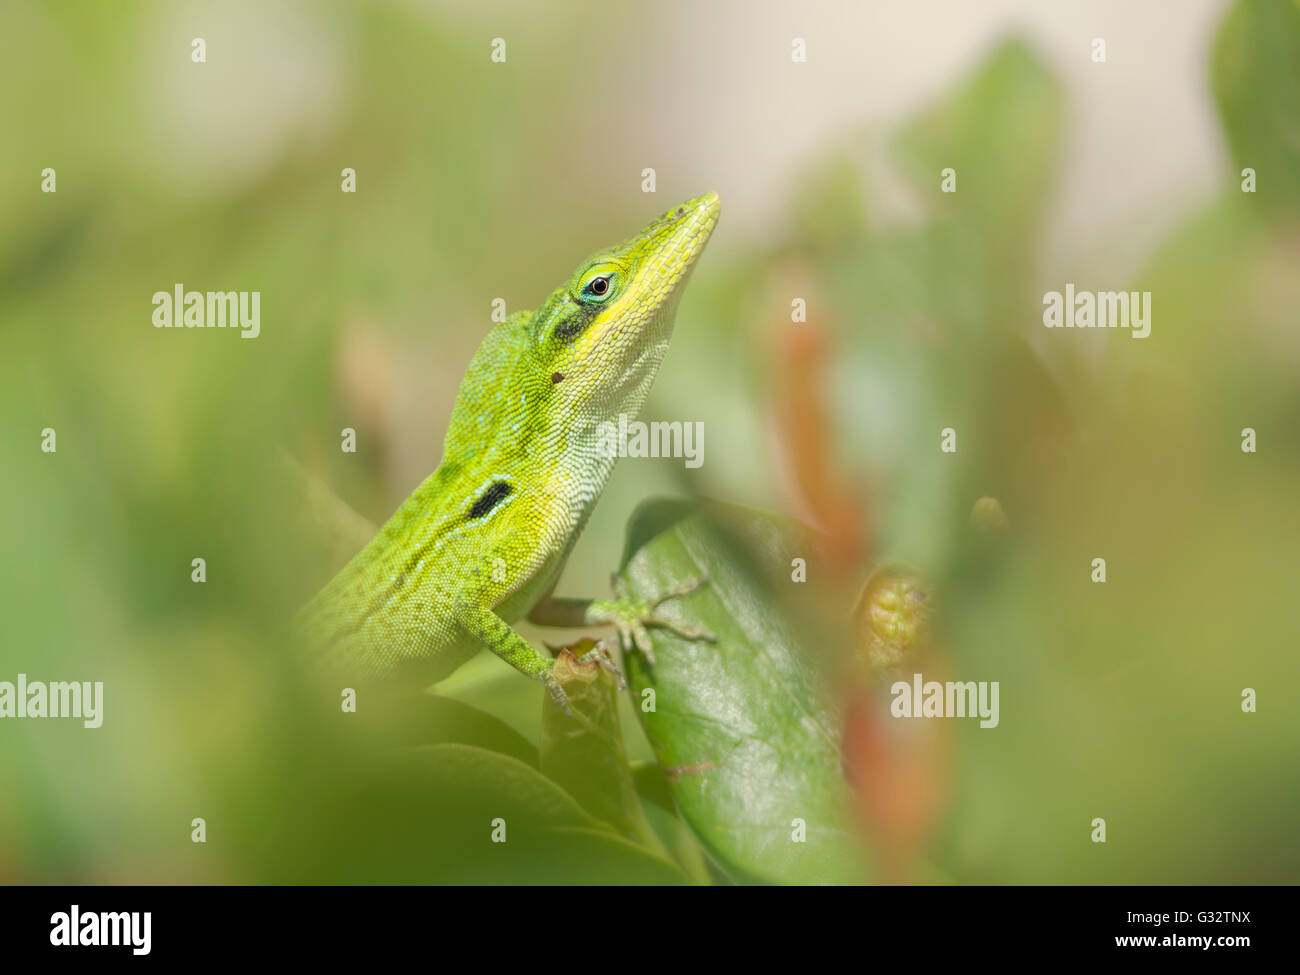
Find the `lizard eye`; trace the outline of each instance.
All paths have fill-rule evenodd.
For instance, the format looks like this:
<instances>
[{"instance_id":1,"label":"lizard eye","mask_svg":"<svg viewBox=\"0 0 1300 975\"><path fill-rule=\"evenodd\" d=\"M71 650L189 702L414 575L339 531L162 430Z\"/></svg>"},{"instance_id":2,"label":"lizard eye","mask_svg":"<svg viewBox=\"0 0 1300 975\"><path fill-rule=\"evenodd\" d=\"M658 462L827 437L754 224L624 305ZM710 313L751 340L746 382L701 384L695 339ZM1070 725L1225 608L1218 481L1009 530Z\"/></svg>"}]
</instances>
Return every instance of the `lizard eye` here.
<instances>
[{"instance_id":1,"label":"lizard eye","mask_svg":"<svg viewBox=\"0 0 1300 975\"><path fill-rule=\"evenodd\" d=\"M584 304L601 304L613 298L619 282L615 276L614 270L601 269L598 273L588 278L577 291L577 299Z\"/></svg>"},{"instance_id":2,"label":"lizard eye","mask_svg":"<svg viewBox=\"0 0 1300 975\"><path fill-rule=\"evenodd\" d=\"M612 273L602 273L589 278L582 286L579 297L584 303L593 304L601 303L607 300L612 296L614 289L614 281Z\"/></svg>"},{"instance_id":3,"label":"lizard eye","mask_svg":"<svg viewBox=\"0 0 1300 975\"><path fill-rule=\"evenodd\" d=\"M608 259L597 259L591 261L576 274L571 285L570 295L575 302L585 307L594 314L598 306L607 304L624 292L629 270L616 261Z\"/></svg>"}]
</instances>

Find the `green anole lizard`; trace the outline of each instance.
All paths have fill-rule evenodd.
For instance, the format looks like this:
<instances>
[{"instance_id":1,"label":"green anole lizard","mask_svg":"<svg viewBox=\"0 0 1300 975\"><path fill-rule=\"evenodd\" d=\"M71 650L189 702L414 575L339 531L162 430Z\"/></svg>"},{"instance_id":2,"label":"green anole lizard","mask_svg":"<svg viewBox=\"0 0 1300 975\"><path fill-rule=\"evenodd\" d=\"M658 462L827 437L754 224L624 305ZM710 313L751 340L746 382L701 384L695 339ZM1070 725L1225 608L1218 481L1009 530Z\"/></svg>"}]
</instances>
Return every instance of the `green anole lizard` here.
<instances>
[{"instance_id":1,"label":"green anole lizard","mask_svg":"<svg viewBox=\"0 0 1300 975\"><path fill-rule=\"evenodd\" d=\"M669 345L676 308L686 283L716 224L721 204L711 192L675 208L626 241L593 255L535 312L518 312L489 331L459 387L439 467L414 491L375 536L304 608L298 618L309 645L339 672L365 676L409 669L429 684L443 679L485 647L527 676L543 681L555 702L568 711L567 696L552 672L553 662L511 628L524 614L539 624L570 627L614 624L624 649L652 653L646 625L668 626L688 637L710 638L704 631L679 627L653 613L658 603L691 590L694 581L652 603L632 598L617 577L612 601L555 599L550 596L562 568L609 477L616 459L602 442L599 425L639 413ZM604 644L587 656L612 664Z\"/></svg>"}]
</instances>

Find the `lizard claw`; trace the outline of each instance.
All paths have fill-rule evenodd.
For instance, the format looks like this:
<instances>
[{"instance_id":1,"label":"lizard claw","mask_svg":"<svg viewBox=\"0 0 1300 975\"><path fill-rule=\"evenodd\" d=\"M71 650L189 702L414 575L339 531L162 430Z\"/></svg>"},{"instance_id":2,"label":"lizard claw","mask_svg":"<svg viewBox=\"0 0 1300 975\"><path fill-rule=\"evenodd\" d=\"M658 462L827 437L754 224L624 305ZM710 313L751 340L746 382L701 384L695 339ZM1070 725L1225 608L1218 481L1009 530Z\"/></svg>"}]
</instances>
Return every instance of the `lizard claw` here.
<instances>
[{"instance_id":1,"label":"lizard claw","mask_svg":"<svg viewBox=\"0 0 1300 975\"><path fill-rule=\"evenodd\" d=\"M566 694L560 683L551 670L546 670L538 677L544 684L553 702L570 718L574 716Z\"/></svg>"},{"instance_id":2,"label":"lizard claw","mask_svg":"<svg viewBox=\"0 0 1300 975\"><path fill-rule=\"evenodd\" d=\"M602 640L597 646L577 659L578 664L586 664L597 663L608 669L615 678L620 689L627 689L626 680L621 670L615 662L606 641Z\"/></svg>"}]
</instances>

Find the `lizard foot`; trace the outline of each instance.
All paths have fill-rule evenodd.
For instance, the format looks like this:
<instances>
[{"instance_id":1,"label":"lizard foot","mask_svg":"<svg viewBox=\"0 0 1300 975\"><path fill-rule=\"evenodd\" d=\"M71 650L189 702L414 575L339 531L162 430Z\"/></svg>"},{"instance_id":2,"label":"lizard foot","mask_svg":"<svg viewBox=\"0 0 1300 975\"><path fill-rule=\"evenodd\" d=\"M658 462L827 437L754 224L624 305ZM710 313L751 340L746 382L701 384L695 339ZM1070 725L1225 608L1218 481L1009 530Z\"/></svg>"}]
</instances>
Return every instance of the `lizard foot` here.
<instances>
[{"instance_id":1,"label":"lizard foot","mask_svg":"<svg viewBox=\"0 0 1300 975\"><path fill-rule=\"evenodd\" d=\"M610 579L615 599L608 601L594 601L591 607L592 622L614 624L619 643L625 654L635 649L642 654L650 665L655 665L652 641L648 631L648 627L657 627L669 630L687 639L713 642L717 639L714 634L701 628L684 626L656 614L655 610L664 602L692 593L707 582L705 578L696 578L652 600L646 600L632 595L625 581L616 573Z\"/></svg>"}]
</instances>

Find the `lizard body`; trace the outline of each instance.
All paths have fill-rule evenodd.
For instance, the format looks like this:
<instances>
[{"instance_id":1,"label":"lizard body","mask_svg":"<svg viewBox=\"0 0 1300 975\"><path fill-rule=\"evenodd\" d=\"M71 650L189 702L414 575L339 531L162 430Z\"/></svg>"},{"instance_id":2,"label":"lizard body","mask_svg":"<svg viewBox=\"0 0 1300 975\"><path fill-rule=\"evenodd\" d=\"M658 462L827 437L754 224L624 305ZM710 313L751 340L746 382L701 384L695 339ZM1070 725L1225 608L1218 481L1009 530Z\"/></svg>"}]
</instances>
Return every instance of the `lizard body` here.
<instances>
[{"instance_id":1,"label":"lizard body","mask_svg":"<svg viewBox=\"0 0 1300 975\"><path fill-rule=\"evenodd\" d=\"M493 328L480 346L459 388L438 468L406 500L372 540L305 606L298 619L313 649L337 671L364 676L411 669L428 682L440 681L485 647L528 676L542 680L561 705L565 696L551 674L552 662L510 627L546 599L613 469L616 458L600 448L599 424L639 413L669 345L676 308L686 282L717 221L720 203L712 193L678 206L626 241L593 255L534 312L519 312ZM574 602L551 616L561 625L619 622L620 634L628 632L613 604Z\"/></svg>"}]
</instances>

